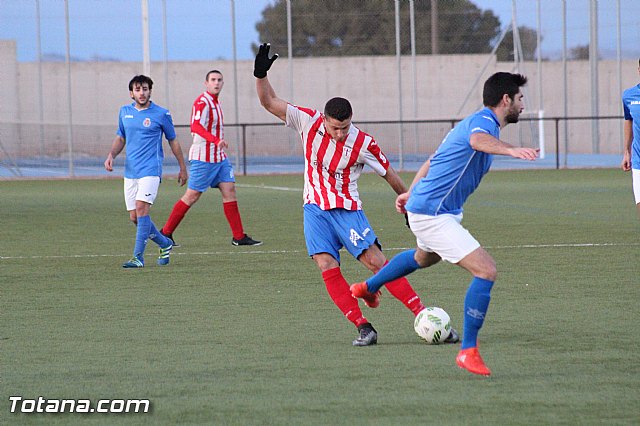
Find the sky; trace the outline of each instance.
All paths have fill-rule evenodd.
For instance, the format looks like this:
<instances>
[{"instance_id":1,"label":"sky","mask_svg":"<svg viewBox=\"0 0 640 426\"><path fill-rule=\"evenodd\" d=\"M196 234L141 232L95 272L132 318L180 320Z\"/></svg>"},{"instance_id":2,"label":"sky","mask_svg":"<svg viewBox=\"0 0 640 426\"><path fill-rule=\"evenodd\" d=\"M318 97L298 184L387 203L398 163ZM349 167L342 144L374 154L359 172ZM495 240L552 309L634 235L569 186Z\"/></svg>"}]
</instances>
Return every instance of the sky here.
<instances>
[{"instance_id":1,"label":"sky","mask_svg":"<svg viewBox=\"0 0 640 426\"><path fill-rule=\"evenodd\" d=\"M101 60L142 61L141 0L68 0L69 9L71 57L76 60ZM176 61L233 59L231 30L231 0L165 0L167 15L167 55L169 60ZM44 57L64 57L66 45L65 36L65 0L0 0L0 39L13 39L17 41L18 61L35 61L37 57L37 4L39 4L41 28L41 49ZM599 51L602 58L616 58L616 24L617 17L616 6L619 1L621 6L622 58L635 58L640 56L640 14L636 13L638 0L599 0L598 5ZM253 59L251 44L259 42L255 25L261 18L261 11L274 0L235 0L237 58L241 60ZM542 57L558 58L562 48L561 0L541 0ZM589 44L590 0L567 0L567 48ZM152 62L164 60L162 7L164 0L149 0L150 53ZM481 10L492 9L504 26L511 21L513 0L472 0ZM515 0L517 23L535 29L537 25L535 0Z\"/></svg>"}]
</instances>

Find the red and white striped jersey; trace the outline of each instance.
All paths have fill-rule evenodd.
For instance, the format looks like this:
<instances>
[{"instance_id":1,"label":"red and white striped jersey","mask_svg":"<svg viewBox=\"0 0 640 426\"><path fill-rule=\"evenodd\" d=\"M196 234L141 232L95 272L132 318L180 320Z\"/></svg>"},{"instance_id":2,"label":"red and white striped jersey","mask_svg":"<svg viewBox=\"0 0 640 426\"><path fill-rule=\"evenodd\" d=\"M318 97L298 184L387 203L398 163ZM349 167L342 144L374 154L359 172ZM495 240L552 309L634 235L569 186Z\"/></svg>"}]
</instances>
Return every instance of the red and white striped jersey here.
<instances>
[{"instance_id":1,"label":"red and white striped jersey","mask_svg":"<svg viewBox=\"0 0 640 426\"><path fill-rule=\"evenodd\" d=\"M205 91L195 101L192 108L191 121L190 129L193 139L193 143L189 151L189 161L194 160L217 163L222 161L227 158L226 153L216 145L224 136L223 113L218 97Z\"/></svg>"},{"instance_id":2,"label":"red and white striped jersey","mask_svg":"<svg viewBox=\"0 0 640 426\"><path fill-rule=\"evenodd\" d=\"M316 110L294 106L288 103L286 115L286 126L294 129L301 135L305 159L304 204L315 204L324 210L339 208L350 210L358 210L362 209L357 186L357 182L365 164L369 165L379 176L385 176L389 165L388 160L372 137L351 124L347 138L342 142L337 142L331 138L325 129L322 114Z\"/></svg>"}]
</instances>

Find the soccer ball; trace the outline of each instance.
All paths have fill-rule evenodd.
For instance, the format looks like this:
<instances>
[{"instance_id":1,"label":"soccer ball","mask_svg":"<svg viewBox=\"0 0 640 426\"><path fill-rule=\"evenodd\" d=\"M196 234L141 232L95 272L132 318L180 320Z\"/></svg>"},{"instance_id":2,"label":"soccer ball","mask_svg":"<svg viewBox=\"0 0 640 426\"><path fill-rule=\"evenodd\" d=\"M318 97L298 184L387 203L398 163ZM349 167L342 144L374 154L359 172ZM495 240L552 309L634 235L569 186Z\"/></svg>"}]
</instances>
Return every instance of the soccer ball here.
<instances>
[{"instance_id":1,"label":"soccer ball","mask_svg":"<svg viewBox=\"0 0 640 426\"><path fill-rule=\"evenodd\" d=\"M442 308L436 307L427 307L420 312L415 318L414 323L414 331L428 344L439 344L445 341L450 333L451 328L449 315Z\"/></svg>"}]
</instances>

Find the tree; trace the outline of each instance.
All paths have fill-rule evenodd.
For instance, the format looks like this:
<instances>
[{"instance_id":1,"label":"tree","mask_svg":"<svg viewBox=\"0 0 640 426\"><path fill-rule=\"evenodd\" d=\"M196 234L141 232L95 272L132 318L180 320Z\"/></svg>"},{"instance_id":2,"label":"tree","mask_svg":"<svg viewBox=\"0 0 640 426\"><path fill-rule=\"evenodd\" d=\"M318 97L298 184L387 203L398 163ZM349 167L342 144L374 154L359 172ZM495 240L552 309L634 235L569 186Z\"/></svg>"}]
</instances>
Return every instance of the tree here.
<instances>
[{"instance_id":1,"label":"tree","mask_svg":"<svg viewBox=\"0 0 640 426\"><path fill-rule=\"evenodd\" d=\"M293 57L322 56L377 55L395 55L395 4L391 0L296 0L291 2L291 9ZM439 18L438 33L439 53L490 53L493 41L500 32L500 21L491 11L482 11L469 0L437 1ZM262 11L262 20L255 24L261 41L270 42L280 55L287 55L287 25L285 0L276 0ZM415 8L416 53L421 54L431 54L431 1L416 1ZM403 0L400 4L401 50L404 55L410 53L410 38L409 3Z\"/></svg>"},{"instance_id":2,"label":"tree","mask_svg":"<svg viewBox=\"0 0 640 426\"><path fill-rule=\"evenodd\" d=\"M537 35L536 30L525 26L518 27L518 32L520 39L520 43L522 47L523 60L531 61L536 59ZM510 28L502 42L496 51L497 60L500 61L512 62L514 59L514 51L513 32Z\"/></svg>"},{"instance_id":3,"label":"tree","mask_svg":"<svg viewBox=\"0 0 640 426\"><path fill-rule=\"evenodd\" d=\"M589 60L590 53L590 49L588 44L584 45L580 45L570 48L568 58L570 60Z\"/></svg>"}]
</instances>

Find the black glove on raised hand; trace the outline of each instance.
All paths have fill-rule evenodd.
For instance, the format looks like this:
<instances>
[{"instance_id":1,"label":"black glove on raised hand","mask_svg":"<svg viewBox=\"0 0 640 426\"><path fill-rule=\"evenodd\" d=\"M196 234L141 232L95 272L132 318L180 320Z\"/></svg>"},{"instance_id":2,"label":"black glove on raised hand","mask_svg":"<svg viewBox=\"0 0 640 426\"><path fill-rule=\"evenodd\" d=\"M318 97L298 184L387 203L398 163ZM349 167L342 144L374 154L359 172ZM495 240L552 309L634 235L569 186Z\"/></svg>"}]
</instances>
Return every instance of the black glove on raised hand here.
<instances>
[{"instance_id":1,"label":"black glove on raised hand","mask_svg":"<svg viewBox=\"0 0 640 426\"><path fill-rule=\"evenodd\" d=\"M270 59L269 57L270 43L264 43L259 46L259 49L255 59L254 66L254 71L253 73L256 78L262 78L266 77L267 73L274 61L278 58L278 54L274 54Z\"/></svg>"}]
</instances>

